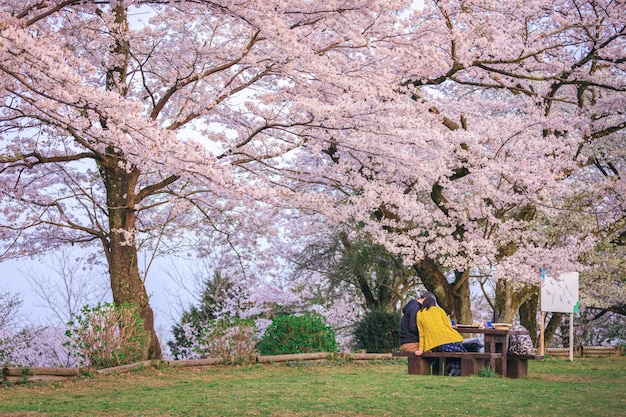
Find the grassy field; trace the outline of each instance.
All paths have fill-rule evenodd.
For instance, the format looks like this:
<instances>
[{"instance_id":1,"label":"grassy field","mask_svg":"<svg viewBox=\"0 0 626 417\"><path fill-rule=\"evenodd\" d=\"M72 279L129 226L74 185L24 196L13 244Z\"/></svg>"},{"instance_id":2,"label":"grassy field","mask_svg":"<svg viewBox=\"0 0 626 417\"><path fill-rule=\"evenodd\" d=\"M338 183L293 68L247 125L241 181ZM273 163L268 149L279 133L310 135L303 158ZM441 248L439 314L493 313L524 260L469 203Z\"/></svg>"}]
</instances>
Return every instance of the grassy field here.
<instances>
[{"instance_id":1,"label":"grassy field","mask_svg":"<svg viewBox=\"0 0 626 417\"><path fill-rule=\"evenodd\" d=\"M26 417L39 416L264 416L279 417L330 416L521 416L626 416L626 357L580 359L570 362L564 359L548 359L542 362L530 361L528 378L514 380L495 377L463 377L409 376L406 372L406 365L401 363L329 364L256 365L236 367L212 367L151 369L125 374L87 378L52 384L32 384L0 388L0 416Z\"/></svg>"}]
</instances>

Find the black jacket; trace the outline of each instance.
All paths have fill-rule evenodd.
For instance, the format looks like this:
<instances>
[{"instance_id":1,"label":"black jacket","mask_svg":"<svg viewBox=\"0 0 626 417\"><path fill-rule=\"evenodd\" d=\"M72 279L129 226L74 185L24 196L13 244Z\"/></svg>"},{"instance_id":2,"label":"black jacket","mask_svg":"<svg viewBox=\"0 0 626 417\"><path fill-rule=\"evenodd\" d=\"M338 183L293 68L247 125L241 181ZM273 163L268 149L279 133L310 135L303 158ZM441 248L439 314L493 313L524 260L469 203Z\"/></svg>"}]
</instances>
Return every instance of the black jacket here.
<instances>
[{"instance_id":1,"label":"black jacket","mask_svg":"<svg viewBox=\"0 0 626 417\"><path fill-rule=\"evenodd\" d=\"M418 301L413 299L408 302L402 309L403 315L400 324L400 344L415 343L419 341L416 319L417 312L421 309L421 305Z\"/></svg>"}]
</instances>

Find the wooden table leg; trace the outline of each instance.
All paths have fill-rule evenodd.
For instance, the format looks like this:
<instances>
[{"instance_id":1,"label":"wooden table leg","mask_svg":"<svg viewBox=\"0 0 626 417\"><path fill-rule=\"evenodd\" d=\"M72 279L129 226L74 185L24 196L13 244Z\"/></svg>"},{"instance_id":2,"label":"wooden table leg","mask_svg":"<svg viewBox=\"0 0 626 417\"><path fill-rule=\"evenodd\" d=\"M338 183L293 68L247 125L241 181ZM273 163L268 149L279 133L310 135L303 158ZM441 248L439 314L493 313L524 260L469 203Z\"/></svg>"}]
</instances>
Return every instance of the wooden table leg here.
<instances>
[{"instance_id":1,"label":"wooden table leg","mask_svg":"<svg viewBox=\"0 0 626 417\"><path fill-rule=\"evenodd\" d=\"M496 341L494 336L485 334L484 339L484 349L485 353L496 353ZM496 359L490 359L490 367L494 372L497 371L498 367L496 361Z\"/></svg>"},{"instance_id":2,"label":"wooden table leg","mask_svg":"<svg viewBox=\"0 0 626 417\"><path fill-rule=\"evenodd\" d=\"M501 360L502 364L502 376L505 377L507 376L507 363L508 359L507 357L509 341L509 335L508 332L505 338L504 344L502 347L502 356Z\"/></svg>"}]
</instances>

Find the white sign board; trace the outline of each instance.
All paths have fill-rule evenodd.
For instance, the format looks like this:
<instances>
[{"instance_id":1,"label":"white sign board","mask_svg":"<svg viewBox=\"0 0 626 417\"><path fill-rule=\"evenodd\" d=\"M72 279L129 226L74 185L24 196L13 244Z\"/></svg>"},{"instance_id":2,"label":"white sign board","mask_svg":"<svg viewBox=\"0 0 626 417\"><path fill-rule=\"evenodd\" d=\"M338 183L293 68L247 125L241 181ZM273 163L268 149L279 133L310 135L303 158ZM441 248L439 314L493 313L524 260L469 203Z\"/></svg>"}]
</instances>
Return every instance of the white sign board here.
<instances>
[{"instance_id":1,"label":"white sign board","mask_svg":"<svg viewBox=\"0 0 626 417\"><path fill-rule=\"evenodd\" d=\"M579 289L579 272L569 272L561 274L555 279L542 273L541 298L541 311L545 312L578 313Z\"/></svg>"}]
</instances>

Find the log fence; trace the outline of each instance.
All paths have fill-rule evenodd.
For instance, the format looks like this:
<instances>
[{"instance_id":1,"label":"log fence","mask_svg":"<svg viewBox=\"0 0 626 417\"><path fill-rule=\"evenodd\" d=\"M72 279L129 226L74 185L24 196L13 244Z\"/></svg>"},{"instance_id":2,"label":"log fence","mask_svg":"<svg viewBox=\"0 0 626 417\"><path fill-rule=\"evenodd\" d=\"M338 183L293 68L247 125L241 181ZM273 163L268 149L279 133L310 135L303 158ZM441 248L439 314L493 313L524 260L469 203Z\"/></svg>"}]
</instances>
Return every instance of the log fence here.
<instances>
[{"instance_id":1,"label":"log fence","mask_svg":"<svg viewBox=\"0 0 626 417\"><path fill-rule=\"evenodd\" d=\"M576 346L573 350L573 356L578 358L593 357L602 357L619 356L624 354L624 346ZM547 348L546 352L549 356L556 357L569 357L569 348Z\"/></svg>"}]
</instances>

